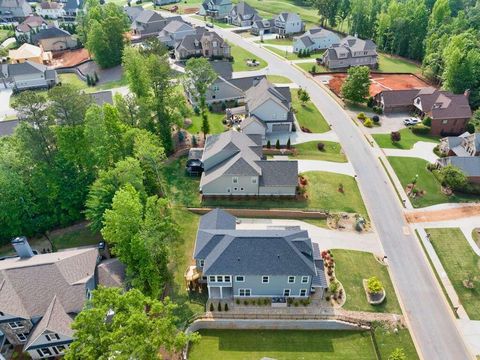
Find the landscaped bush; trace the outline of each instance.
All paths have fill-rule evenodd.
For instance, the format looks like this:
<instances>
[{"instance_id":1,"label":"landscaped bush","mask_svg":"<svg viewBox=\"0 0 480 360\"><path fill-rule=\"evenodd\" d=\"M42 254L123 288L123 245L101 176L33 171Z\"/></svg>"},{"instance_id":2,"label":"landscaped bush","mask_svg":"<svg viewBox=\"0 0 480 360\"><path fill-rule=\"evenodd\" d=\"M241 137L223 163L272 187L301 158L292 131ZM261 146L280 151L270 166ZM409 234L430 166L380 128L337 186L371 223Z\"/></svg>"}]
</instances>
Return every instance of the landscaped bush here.
<instances>
[{"instance_id":1,"label":"landscaped bush","mask_svg":"<svg viewBox=\"0 0 480 360\"><path fill-rule=\"evenodd\" d=\"M222 311L222 307L220 302L219 301L217 308L217 309L220 313Z\"/></svg>"},{"instance_id":2,"label":"landscaped bush","mask_svg":"<svg viewBox=\"0 0 480 360\"><path fill-rule=\"evenodd\" d=\"M383 287L383 286L379 279L375 276L373 276L367 280L367 287L369 292L372 293L379 293L382 291Z\"/></svg>"},{"instance_id":3,"label":"landscaped bush","mask_svg":"<svg viewBox=\"0 0 480 360\"><path fill-rule=\"evenodd\" d=\"M193 110L194 110L195 115L199 116L200 114L200 108L197 106L195 106Z\"/></svg>"},{"instance_id":4,"label":"landscaped bush","mask_svg":"<svg viewBox=\"0 0 480 360\"><path fill-rule=\"evenodd\" d=\"M277 149L280 149L280 142L278 138L275 145L276 150Z\"/></svg>"},{"instance_id":5,"label":"landscaped bush","mask_svg":"<svg viewBox=\"0 0 480 360\"><path fill-rule=\"evenodd\" d=\"M266 145L267 149L270 149L271 148L271 144L270 140L268 140Z\"/></svg>"},{"instance_id":6,"label":"landscaped bush","mask_svg":"<svg viewBox=\"0 0 480 360\"><path fill-rule=\"evenodd\" d=\"M373 107L375 102L373 97L371 96L370 96L367 101L367 105L370 109L371 108Z\"/></svg>"},{"instance_id":7,"label":"landscaped bush","mask_svg":"<svg viewBox=\"0 0 480 360\"><path fill-rule=\"evenodd\" d=\"M430 127L431 127L432 120L431 118L427 116L428 117L425 117L422 121L423 125Z\"/></svg>"},{"instance_id":8,"label":"landscaped bush","mask_svg":"<svg viewBox=\"0 0 480 360\"><path fill-rule=\"evenodd\" d=\"M463 171L456 167L451 165L449 165L440 169L438 172L441 178L442 185L447 186L452 189L460 191L464 191L468 185L468 181L467 177Z\"/></svg>"},{"instance_id":9,"label":"landscaped bush","mask_svg":"<svg viewBox=\"0 0 480 360\"><path fill-rule=\"evenodd\" d=\"M382 108L377 106L375 106L374 105L373 110L376 114L382 114L383 112Z\"/></svg>"},{"instance_id":10,"label":"landscaped bush","mask_svg":"<svg viewBox=\"0 0 480 360\"><path fill-rule=\"evenodd\" d=\"M375 123L379 123L380 121L380 119L378 115L374 115L372 118L373 122Z\"/></svg>"},{"instance_id":11,"label":"landscaped bush","mask_svg":"<svg viewBox=\"0 0 480 360\"><path fill-rule=\"evenodd\" d=\"M229 304L225 303L224 310L227 311L229 310L228 305Z\"/></svg>"},{"instance_id":12,"label":"landscaped bush","mask_svg":"<svg viewBox=\"0 0 480 360\"><path fill-rule=\"evenodd\" d=\"M325 144L321 142L317 143L317 149L320 151L324 151L325 147Z\"/></svg>"},{"instance_id":13,"label":"landscaped bush","mask_svg":"<svg viewBox=\"0 0 480 360\"><path fill-rule=\"evenodd\" d=\"M392 131L390 135L391 140L393 143L401 141L401 133L398 131Z\"/></svg>"},{"instance_id":14,"label":"landscaped bush","mask_svg":"<svg viewBox=\"0 0 480 360\"><path fill-rule=\"evenodd\" d=\"M361 112L357 115L357 119L362 120L364 120L366 117L365 113Z\"/></svg>"},{"instance_id":15,"label":"landscaped bush","mask_svg":"<svg viewBox=\"0 0 480 360\"><path fill-rule=\"evenodd\" d=\"M364 126L368 128L374 127L373 126L374 124L371 118L366 118L363 123Z\"/></svg>"},{"instance_id":16,"label":"landscaped bush","mask_svg":"<svg viewBox=\"0 0 480 360\"><path fill-rule=\"evenodd\" d=\"M236 304L239 305L240 305L240 300L238 299L236 299Z\"/></svg>"},{"instance_id":17,"label":"landscaped bush","mask_svg":"<svg viewBox=\"0 0 480 360\"><path fill-rule=\"evenodd\" d=\"M214 311L214 307L213 303L210 303L210 309L209 307L211 313L212 312Z\"/></svg>"},{"instance_id":18,"label":"landscaped bush","mask_svg":"<svg viewBox=\"0 0 480 360\"><path fill-rule=\"evenodd\" d=\"M313 74L315 74L317 71L316 65L313 65L310 72Z\"/></svg>"},{"instance_id":19,"label":"landscaped bush","mask_svg":"<svg viewBox=\"0 0 480 360\"><path fill-rule=\"evenodd\" d=\"M249 305L249 301L248 300L244 300L244 305L247 305L245 306Z\"/></svg>"},{"instance_id":20,"label":"landscaped bush","mask_svg":"<svg viewBox=\"0 0 480 360\"><path fill-rule=\"evenodd\" d=\"M423 124L418 124L413 126L411 129L414 134L422 135L427 134L429 133L431 129L430 127L425 125L422 123Z\"/></svg>"}]
</instances>

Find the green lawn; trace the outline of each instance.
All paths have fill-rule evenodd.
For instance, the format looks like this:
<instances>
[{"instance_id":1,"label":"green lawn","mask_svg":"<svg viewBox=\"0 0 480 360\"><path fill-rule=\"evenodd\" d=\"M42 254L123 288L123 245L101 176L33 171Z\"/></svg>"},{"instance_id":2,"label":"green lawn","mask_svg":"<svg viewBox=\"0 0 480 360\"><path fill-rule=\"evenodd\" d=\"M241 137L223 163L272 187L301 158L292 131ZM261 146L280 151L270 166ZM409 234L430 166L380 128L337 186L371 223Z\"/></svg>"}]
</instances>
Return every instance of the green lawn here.
<instances>
[{"instance_id":1,"label":"green lawn","mask_svg":"<svg viewBox=\"0 0 480 360\"><path fill-rule=\"evenodd\" d=\"M264 45L263 47L275 53L288 60L312 59L314 59L320 56L321 55L320 51L319 53L313 53L306 57L304 57L300 58L296 53L290 52L285 52L287 51L272 46Z\"/></svg>"},{"instance_id":2,"label":"green lawn","mask_svg":"<svg viewBox=\"0 0 480 360\"><path fill-rule=\"evenodd\" d=\"M322 114L313 103L309 101L304 105L300 102L298 98L297 91L293 89L292 94L292 106L296 111L296 117L300 125L304 127L309 129L312 133L321 133L329 131L330 127L325 120Z\"/></svg>"},{"instance_id":3,"label":"green lawn","mask_svg":"<svg viewBox=\"0 0 480 360\"><path fill-rule=\"evenodd\" d=\"M277 84L289 84L293 82L292 80L286 77L279 75L267 75L267 79L272 83Z\"/></svg>"},{"instance_id":4,"label":"green lawn","mask_svg":"<svg viewBox=\"0 0 480 360\"><path fill-rule=\"evenodd\" d=\"M429 135L418 135L413 133L410 128L405 128L400 130L401 138L400 142L392 143L391 139L390 134L371 134L379 146L382 148L405 149L404 150L412 149L415 143L419 141L438 143L440 137Z\"/></svg>"},{"instance_id":5,"label":"green lawn","mask_svg":"<svg viewBox=\"0 0 480 360\"><path fill-rule=\"evenodd\" d=\"M256 360L266 357L281 360L348 359L367 360L375 359L376 357L369 332L343 331L333 331L261 330L200 330L201 338L199 343L192 346L189 352L189 360L221 359L226 360Z\"/></svg>"},{"instance_id":6,"label":"green lawn","mask_svg":"<svg viewBox=\"0 0 480 360\"><path fill-rule=\"evenodd\" d=\"M427 192L419 198L409 199L414 207L423 207L442 203L475 201L479 197L458 193L451 196L444 195L441 191L441 185L432 172L428 171L426 167L428 162L422 159L407 157L387 157L401 183L404 188L410 183L411 183L418 173L416 188Z\"/></svg>"},{"instance_id":7,"label":"green lawn","mask_svg":"<svg viewBox=\"0 0 480 360\"><path fill-rule=\"evenodd\" d=\"M231 48L231 54L234 59L233 66L233 72L242 71L252 71L261 69L267 66L267 62L264 60L258 57L241 47L236 45L230 44ZM255 59L260 64L257 66L248 66L246 61L250 59Z\"/></svg>"},{"instance_id":8,"label":"green lawn","mask_svg":"<svg viewBox=\"0 0 480 360\"><path fill-rule=\"evenodd\" d=\"M407 73L421 73L421 69L420 65L418 65L410 61L400 58L392 56L385 54L379 53L379 71L384 72Z\"/></svg>"},{"instance_id":9,"label":"green lawn","mask_svg":"<svg viewBox=\"0 0 480 360\"><path fill-rule=\"evenodd\" d=\"M276 45L283 45L288 46L293 45L293 39L291 38L281 38L279 39L267 39L262 42L259 40L254 41L257 43Z\"/></svg>"},{"instance_id":10,"label":"green lawn","mask_svg":"<svg viewBox=\"0 0 480 360\"><path fill-rule=\"evenodd\" d=\"M383 326L379 326L375 328L375 336L376 342L378 346L378 350L381 356L378 358L382 359L387 360L393 351L397 348L403 348L407 360L415 360L419 359L418 355L408 329L399 329L397 333L393 332L392 329L381 327Z\"/></svg>"},{"instance_id":11,"label":"green lawn","mask_svg":"<svg viewBox=\"0 0 480 360\"><path fill-rule=\"evenodd\" d=\"M226 129L222 121L225 117L225 113L216 113L208 112L208 121L210 126L209 133L212 134L217 134L222 132ZM200 115L194 114L190 117L192 121L192 125L186 130L190 133L196 135L201 133L202 119Z\"/></svg>"},{"instance_id":12,"label":"green lawn","mask_svg":"<svg viewBox=\"0 0 480 360\"><path fill-rule=\"evenodd\" d=\"M104 83L96 86L90 87L87 84L87 83L80 79L77 75L72 73L73 74L59 74L59 78L62 84L70 84L76 86L77 88L85 90L85 92L89 93L104 90L108 90L114 88L128 85L128 82L125 76L124 76L119 80Z\"/></svg>"},{"instance_id":13,"label":"green lawn","mask_svg":"<svg viewBox=\"0 0 480 360\"><path fill-rule=\"evenodd\" d=\"M320 160L338 162L347 162L347 158L341 151L342 149L340 144L336 142L322 141L325 146L324 151L319 151L317 145L320 142L316 141L309 142L298 144L294 146L297 151L297 155L291 158L297 159L301 159Z\"/></svg>"},{"instance_id":14,"label":"green lawn","mask_svg":"<svg viewBox=\"0 0 480 360\"><path fill-rule=\"evenodd\" d=\"M63 84L67 84L75 86L80 89L85 89L90 88L86 83L86 82L80 79L76 74L72 73L67 73L63 74L59 74L59 81Z\"/></svg>"},{"instance_id":15,"label":"green lawn","mask_svg":"<svg viewBox=\"0 0 480 360\"><path fill-rule=\"evenodd\" d=\"M0 44L4 41L10 37L14 36L14 32L12 30L8 30L0 29Z\"/></svg>"},{"instance_id":16,"label":"green lawn","mask_svg":"<svg viewBox=\"0 0 480 360\"><path fill-rule=\"evenodd\" d=\"M356 311L383 312L401 314L401 310L386 266L380 264L371 253L348 250L340 250L336 249L332 251L335 259L335 274L339 281L343 284L346 294L346 302L344 306L345 309ZM386 299L381 305L370 305L367 300L363 286L362 280L370 277L375 276L381 281L386 292Z\"/></svg>"},{"instance_id":17,"label":"green lawn","mask_svg":"<svg viewBox=\"0 0 480 360\"><path fill-rule=\"evenodd\" d=\"M307 62L295 63L295 65L299 67L304 71L308 73L309 72L310 72L313 66L314 64L316 68L316 72L319 73L327 72L328 70L328 69L320 65L316 64L316 63L313 59L312 62Z\"/></svg>"},{"instance_id":18,"label":"green lawn","mask_svg":"<svg viewBox=\"0 0 480 360\"><path fill-rule=\"evenodd\" d=\"M427 233L430 234L430 240L460 300L471 320L480 320L480 258L474 253L467 240L459 228L441 228L437 229L426 229ZM468 279L469 275L474 277L475 288L471 289L464 286L463 281Z\"/></svg>"},{"instance_id":19,"label":"green lawn","mask_svg":"<svg viewBox=\"0 0 480 360\"><path fill-rule=\"evenodd\" d=\"M218 20L214 20L213 22L214 26L217 26L221 28L235 28L236 26L229 24L223 21ZM197 15L193 15L192 17L200 20L205 21L203 16ZM211 23L212 22L210 18L208 16L206 20L207 23Z\"/></svg>"}]
</instances>

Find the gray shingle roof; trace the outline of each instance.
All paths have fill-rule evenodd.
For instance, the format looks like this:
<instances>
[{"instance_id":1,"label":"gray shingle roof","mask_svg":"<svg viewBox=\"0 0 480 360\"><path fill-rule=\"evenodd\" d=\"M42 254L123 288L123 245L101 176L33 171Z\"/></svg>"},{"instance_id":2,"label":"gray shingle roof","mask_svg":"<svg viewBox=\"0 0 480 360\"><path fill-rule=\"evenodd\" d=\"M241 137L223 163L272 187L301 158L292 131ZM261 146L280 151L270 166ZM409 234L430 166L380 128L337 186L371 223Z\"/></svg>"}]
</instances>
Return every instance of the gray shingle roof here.
<instances>
[{"instance_id":1,"label":"gray shingle roof","mask_svg":"<svg viewBox=\"0 0 480 360\"><path fill-rule=\"evenodd\" d=\"M461 170L469 177L476 177L480 176L480 157L474 156L463 157L459 156L452 156L441 159L441 161L459 168Z\"/></svg>"},{"instance_id":2,"label":"gray shingle roof","mask_svg":"<svg viewBox=\"0 0 480 360\"><path fill-rule=\"evenodd\" d=\"M135 19L136 22L143 23L147 23L151 22L160 21L164 19L161 15L154 11L150 10L144 10L140 12L139 12Z\"/></svg>"},{"instance_id":3,"label":"gray shingle roof","mask_svg":"<svg viewBox=\"0 0 480 360\"><path fill-rule=\"evenodd\" d=\"M266 78L263 78L257 85L253 87L246 91L245 101L248 105L249 111L253 111L257 107L262 104L269 99L273 100L278 104L283 107L288 111L290 109L290 105L288 99L284 95L286 92L279 91L279 88L274 87Z\"/></svg>"},{"instance_id":4,"label":"gray shingle roof","mask_svg":"<svg viewBox=\"0 0 480 360\"><path fill-rule=\"evenodd\" d=\"M125 279L125 275L126 269L124 264L120 262L117 258L112 258L103 261L99 264L97 268L98 284L102 286L109 287L123 287Z\"/></svg>"},{"instance_id":5,"label":"gray shingle roof","mask_svg":"<svg viewBox=\"0 0 480 360\"><path fill-rule=\"evenodd\" d=\"M229 213L221 209L217 208L200 217L199 229L235 229L236 225L236 218Z\"/></svg>"},{"instance_id":6,"label":"gray shingle roof","mask_svg":"<svg viewBox=\"0 0 480 360\"><path fill-rule=\"evenodd\" d=\"M16 64L9 64L8 67L8 72L9 76L23 75L32 74L43 73L47 71L47 67L45 65L36 63L31 61L25 61L27 62Z\"/></svg>"},{"instance_id":7,"label":"gray shingle roof","mask_svg":"<svg viewBox=\"0 0 480 360\"><path fill-rule=\"evenodd\" d=\"M262 175L259 182L260 186L297 186L298 182L298 161L273 161L261 160L256 162L260 166Z\"/></svg>"},{"instance_id":8,"label":"gray shingle roof","mask_svg":"<svg viewBox=\"0 0 480 360\"><path fill-rule=\"evenodd\" d=\"M34 43L38 43L39 40L46 39L61 37L67 37L72 35L67 31L56 27L48 27L50 28L42 29L37 33L32 36L32 39Z\"/></svg>"}]
</instances>

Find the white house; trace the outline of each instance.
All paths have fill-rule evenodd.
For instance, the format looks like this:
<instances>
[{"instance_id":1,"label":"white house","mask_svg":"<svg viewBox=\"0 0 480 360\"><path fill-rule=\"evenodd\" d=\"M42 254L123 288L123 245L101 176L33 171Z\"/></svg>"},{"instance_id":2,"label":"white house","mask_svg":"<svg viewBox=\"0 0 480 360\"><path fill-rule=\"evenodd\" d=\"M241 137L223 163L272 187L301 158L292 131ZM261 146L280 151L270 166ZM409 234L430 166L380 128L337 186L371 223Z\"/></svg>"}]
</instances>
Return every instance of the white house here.
<instances>
[{"instance_id":1,"label":"white house","mask_svg":"<svg viewBox=\"0 0 480 360\"><path fill-rule=\"evenodd\" d=\"M66 13L64 9L64 4L57 2L43 1L37 7L36 11L38 15L43 17L46 18L55 19L65 17Z\"/></svg>"},{"instance_id":2,"label":"white house","mask_svg":"<svg viewBox=\"0 0 480 360\"><path fill-rule=\"evenodd\" d=\"M320 27L316 27L311 29L300 36L294 37L293 48L295 53L306 50L311 51L324 50L330 47L334 44L340 43L340 38L337 34L333 32Z\"/></svg>"},{"instance_id":3,"label":"white house","mask_svg":"<svg viewBox=\"0 0 480 360\"><path fill-rule=\"evenodd\" d=\"M305 26L302 20L298 14L289 12L283 12L278 15L274 18L275 30L280 35L290 35L298 33L304 31Z\"/></svg>"}]
</instances>

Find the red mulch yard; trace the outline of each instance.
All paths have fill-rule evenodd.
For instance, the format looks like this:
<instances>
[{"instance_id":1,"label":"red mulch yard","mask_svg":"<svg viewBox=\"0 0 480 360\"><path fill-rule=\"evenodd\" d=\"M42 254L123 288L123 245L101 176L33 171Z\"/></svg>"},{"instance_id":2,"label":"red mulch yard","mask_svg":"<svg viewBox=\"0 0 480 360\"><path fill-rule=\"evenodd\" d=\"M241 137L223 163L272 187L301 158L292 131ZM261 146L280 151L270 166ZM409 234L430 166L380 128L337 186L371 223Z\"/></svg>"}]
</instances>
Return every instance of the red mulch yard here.
<instances>
[{"instance_id":1,"label":"red mulch yard","mask_svg":"<svg viewBox=\"0 0 480 360\"><path fill-rule=\"evenodd\" d=\"M373 96L384 90L397 90L428 87L432 85L411 74L372 74L371 77L370 95ZM331 74L332 78L329 82L329 87L335 94L339 95L344 81L347 75L342 73L337 74Z\"/></svg>"},{"instance_id":2,"label":"red mulch yard","mask_svg":"<svg viewBox=\"0 0 480 360\"><path fill-rule=\"evenodd\" d=\"M82 49L72 50L61 52L54 54L53 64L54 68L65 67L75 66L85 61L90 59L89 51L83 48Z\"/></svg>"}]
</instances>

